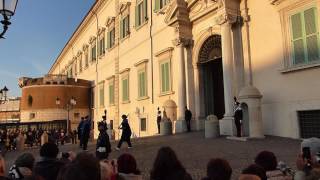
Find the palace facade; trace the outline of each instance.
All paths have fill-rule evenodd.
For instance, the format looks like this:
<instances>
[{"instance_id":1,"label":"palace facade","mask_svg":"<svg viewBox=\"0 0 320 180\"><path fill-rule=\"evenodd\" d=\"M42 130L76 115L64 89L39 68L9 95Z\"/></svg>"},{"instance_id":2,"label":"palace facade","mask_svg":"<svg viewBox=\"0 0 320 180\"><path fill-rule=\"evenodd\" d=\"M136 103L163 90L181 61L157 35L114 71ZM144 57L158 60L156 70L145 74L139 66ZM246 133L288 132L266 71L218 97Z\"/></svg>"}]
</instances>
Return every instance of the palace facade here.
<instances>
[{"instance_id":1,"label":"palace facade","mask_svg":"<svg viewBox=\"0 0 320 180\"><path fill-rule=\"evenodd\" d=\"M203 129L203 119L214 113L220 120L221 134L230 135L234 134L232 117L233 113L233 97L238 97L241 90L247 87L260 91L262 98L260 110L262 114L263 130L264 134L296 138L301 138L320 135L320 81L316 80L320 72L319 68L320 62L319 19L320 0L97 0L73 34L52 66L48 74L63 74L69 77L88 80L92 82L94 106L92 110L93 119L96 123L107 109L107 120L113 120L114 129L118 128L122 114L127 114L135 136L149 136L157 133L156 115L158 107L169 112L168 116L175 124L175 128L184 118L184 110L186 106L193 112L192 129Z\"/></svg>"}]
</instances>

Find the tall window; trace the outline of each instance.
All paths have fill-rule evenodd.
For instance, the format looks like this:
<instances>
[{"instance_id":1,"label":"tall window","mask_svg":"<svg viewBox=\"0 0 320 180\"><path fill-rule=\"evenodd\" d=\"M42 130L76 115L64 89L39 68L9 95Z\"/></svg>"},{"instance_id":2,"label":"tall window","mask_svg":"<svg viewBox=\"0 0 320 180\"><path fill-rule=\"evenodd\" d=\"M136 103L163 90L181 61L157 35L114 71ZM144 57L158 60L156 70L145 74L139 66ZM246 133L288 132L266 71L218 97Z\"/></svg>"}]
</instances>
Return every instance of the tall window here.
<instances>
[{"instance_id":1,"label":"tall window","mask_svg":"<svg viewBox=\"0 0 320 180\"><path fill-rule=\"evenodd\" d=\"M109 85L109 104L112 105L114 104L114 85L115 84L111 83Z\"/></svg>"},{"instance_id":2,"label":"tall window","mask_svg":"<svg viewBox=\"0 0 320 180\"><path fill-rule=\"evenodd\" d=\"M89 65L89 59L88 50L86 50L85 53L85 67L88 67Z\"/></svg>"},{"instance_id":3,"label":"tall window","mask_svg":"<svg viewBox=\"0 0 320 180\"><path fill-rule=\"evenodd\" d=\"M123 78L122 81L122 101L125 102L129 101L129 78L127 77L125 78Z\"/></svg>"},{"instance_id":4,"label":"tall window","mask_svg":"<svg viewBox=\"0 0 320 180\"><path fill-rule=\"evenodd\" d=\"M99 56L101 56L105 54L105 39L104 35L101 35L100 39L99 40Z\"/></svg>"},{"instance_id":5,"label":"tall window","mask_svg":"<svg viewBox=\"0 0 320 180\"><path fill-rule=\"evenodd\" d=\"M138 72L138 96L139 98L146 97L147 95L146 76L146 71L144 70L142 70Z\"/></svg>"},{"instance_id":6,"label":"tall window","mask_svg":"<svg viewBox=\"0 0 320 180\"><path fill-rule=\"evenodd\" d=\"M91 62L95 61L96 59L96 51L97 47L96 49L96 44L94 41L91 46Z\"/></svg>"},{"instance_id":7,"label":"tall window","mask_svg":"<svg viewBox=\"0 0 320 180\"><path fill-rule=\"evenodd\" d=\"M129 19L129 15L125 16L121 21L120 28L120 38L124 38L128 36L130 33L130 31L129 26L130 28Z\"/></svg>"},{"instance_id":8,"label":"tall window","mask_svg":"<svg viewBox=\"0 0 320 180\"><path fill-rule=\"evenodd\" d=\"M313 7L300 12L295 14L290 17L291 25L291 36L293 64L295 65L306 64L314 62L320 60L320 45L319 36L318 21L317 8Z\"/></svg>"},{"instance_id":9,"label":"tall window","mask_svg":"<svg viewBox=\"0 0 320 180\"><path fill-rule=\"evenodd\" d=\"M99 101L100 107L104 107L104 82L100 84L99 89Z\"/></svg>"},{"instance_id":10,"label":"tall window","mask_svg":"<svg viewBox=\"0 0 320 180\"><path fill-rule=\"evenodd\" d=\"M136 10L135 15L135 23L136 27L142 26L141 25L145 22L146 22L148 18L147 11L147 0L137 0Z\"/></svg>"},{"instance_id":11,"label":"tall window","mask_svg":"<svg viewBox=\"0 0 320 180\"><path fill-rule=\"evenodd\" d=\"M108 41L107 46L108 44L108 49L113 47L115 44L115 28L112 28L108 33Z\"/></svg>"},{"instance_id":12,"label":"tall window","mask_svg":"<svg viewBox=\"0 0 320 180\"><path fill-rule=\"evenodd\" d=\"M155 0L155 4L154 9L156 11L161 9L167 5L170 1L171 0Z\"/></svg>"},{"instance_id":13,"label":"tall window","mask_svg":"<svg viewBox=\"0 0 320 180\"><path fill-rule=\"evenodd\" d=\"M82 72L82 66L83 68L82 61L82 54L81 54L78 56L79 60L79 72Z\"/></svg>"},{"instance_id":14,"label":"tall window","mask_svg":"<svg viewBox=\"0 0 320 180\"><path fill-rule=\"evenodd\" d=\"M166 61L160 64L161 84L161 93L165 93L170 91L171 89L171 80L170 65L170 61Z\"/></svg>"}]
</instances>

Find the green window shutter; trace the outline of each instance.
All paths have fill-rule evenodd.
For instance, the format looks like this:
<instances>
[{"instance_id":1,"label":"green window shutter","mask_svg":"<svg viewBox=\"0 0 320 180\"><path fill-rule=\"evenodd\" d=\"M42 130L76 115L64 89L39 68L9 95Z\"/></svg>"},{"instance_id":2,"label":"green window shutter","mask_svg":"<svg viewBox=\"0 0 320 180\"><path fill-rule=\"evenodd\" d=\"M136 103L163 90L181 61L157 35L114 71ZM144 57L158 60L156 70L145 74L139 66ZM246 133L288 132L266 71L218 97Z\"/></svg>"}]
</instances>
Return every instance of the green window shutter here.
<instances>
[{"instance_id":1,"label":"green window shutter","mask_svg":"<svg viewBox=\"0 0 320 180\"><path fill-rule=\"evenodd\" d=\"M161 92L165 92L165 68L164 64L161 64Z\"/></svg>"},{"instance_id":2,"label":"green window shutter","mask_svg":"<svg viewBox=\"0 0 320 180\"><path fill-rule=\"evenodd\" d=\"M165 63L165 72L166 78L165 76L166 81L164 82L166 82L165 87L166 87L166 91L169 91L170 87L170 83L169 70L169 63Z\"/></svg>"},{"instance_id":3,"label":"green window shutter","mask_svg":"<svg viewBox=\"0 0 320 180\"><path fill-rule=\"evenodd\" d=\"M114 104L114 86L113 85L109 85L109 104Z\"/></svg>"},{"instance_id":4,"label":"green window shutter","mask_svg":"<svg viewBox=\"0 0 320 180\"><path fill-rule=\"evenodd\" d=\"M107 34L107 49L110 49L111 48L110 44L111 40L111 34L110 30Z\"/></svg>"},{"instance_id":5,"label":"green window shutter","mask_svg":"<svg viewBox=\"0 0 320 180\"><path fill-rule=\"evenodd\" d=\"M122 79L123 91L123 101L128 101L128 96L129 98L128 93L128 79L124 79L123 81Z\"/></svg>"},{"instance_id":6,"label":"green window shutter","mask_svg":"<svg viewBox=\"0 0 320 180\"><path fill-rule=\"evenodd\" d=\"M137 4L135 8L135 25L136 29L140 24L139 23L139 5Z\"/></svg>"},{"instance_id":7,"label":"green window shutter","mask_svg":"<svg viewBox=\"0 0 320 180\"><path fill-rule=\"evenodd\" d=\"M139 73L138 78L138 97L142 97L142 81L141 74L143 73Z\"/></svg>"},{"instance_id":8,"label":"green window shutter","mask_svg":"<svg viewBox=\"0 0 320 180\"><path fill-rule=\"evenodd\" d=\"M142 72L141 74L142 78L141 76L142 86L142 96L146 96L146 85L145 72Z\"/></svg>"},{"instance_id":9,"label":"green window shutter","mask_svg":"<svg viewBox=\"0 0 320 180\"><path fill-rule=\"evenodd\" d=\"M156 11L160 9L160 0L155 0L154 5L154 11Z\"/></svg>"},{"instance_id":10,"label":"green window shutter","mask_svg":"<svg viewBox=\"0 0 320 180\"><path fill-rule=\"evenodd\" d=\"M148 20L148 5L147 7L148 3L147 5L147 0L144 0L143 3L144 16L145 16L143 20L141 21L144 22Z\"/></svg>"},{"instance_id":11,"label":"green window shutter","mask_svg":"<svg viewBox=\"0 0 320 180\"><path fill-rule=\"evenodd\" d=\"M304 17L306 36L306 43L307 47L308 61L310 62L319 60L319 34L317 28L317 17L316 8L311 8L305 11L304 12Z\"/></svg>"},{"instance_id":12,"label":"green window shutter","mask_svg":"<svg viewBox=\"0 0 320 180\"><path fill-rule=\"evenodd\" d=\"M302 27L303 22L302 15L301 13L294 14L296 15L291 16L291 20L292 36L293 52L294 62L292 63L296 64L300 64L305 62L305 53L304 49L305 49L304 45L303 36L303 25Z\"/></svg>"},{"instance_id":13,"label":"green window shutter","mask_svg":"<svg viewBox=\"0 0 320 180\"><path fill-rule=\"evenodd\" d=\"M102 44L102 53L105 54L105 37L103 37Z\"/></svg>"},{"instance_id":14,"label":"green window shutter","mask_svg":"<svg viewBox=\"0 0 320 180\"><path fill-rule=\"evenodd\" d=\"M124 31L124 27L123 29L124 25L124 20L126 19L122 19L120 25L120 37L121 39L124 38L124 32L123 34Z\"/></svg>"}]
</instances>

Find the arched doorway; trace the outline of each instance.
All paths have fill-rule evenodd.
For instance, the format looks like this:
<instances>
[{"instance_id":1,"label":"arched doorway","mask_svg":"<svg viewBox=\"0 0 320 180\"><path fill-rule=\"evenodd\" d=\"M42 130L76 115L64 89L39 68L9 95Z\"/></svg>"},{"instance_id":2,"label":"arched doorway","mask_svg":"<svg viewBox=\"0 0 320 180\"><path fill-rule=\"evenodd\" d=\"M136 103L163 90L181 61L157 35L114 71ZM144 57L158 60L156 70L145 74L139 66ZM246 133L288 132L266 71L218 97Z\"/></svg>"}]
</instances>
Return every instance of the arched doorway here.
<instances>
[{"instance_id":1,"label":"arched doorway","mask_svg":"<svg viewBox=\"0 0 320 180\"><path fill-rule=\"evenodd\" d=\"M225 112L224 95L223 75L222 60L221 39L221 35L213 35L208 38L203 44L200 50L198 63L200 67L200 87L203 104L204 112L205 116L212 114L216 115L220 119L222 119Z\"/></svg>"}]
</instances>

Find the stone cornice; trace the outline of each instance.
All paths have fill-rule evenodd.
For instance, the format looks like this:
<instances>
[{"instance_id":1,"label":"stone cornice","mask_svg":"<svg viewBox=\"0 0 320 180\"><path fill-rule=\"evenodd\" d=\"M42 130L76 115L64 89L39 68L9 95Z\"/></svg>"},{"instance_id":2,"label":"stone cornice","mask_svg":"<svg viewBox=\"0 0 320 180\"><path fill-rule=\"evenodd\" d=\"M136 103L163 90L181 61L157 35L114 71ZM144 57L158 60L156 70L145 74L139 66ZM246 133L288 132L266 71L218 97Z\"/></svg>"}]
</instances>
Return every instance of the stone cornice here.
<instances>
[{"instance_id":1,"label":"stone cornice","mask_svg":"<svg viewBox=\"0 0 320 180\"><path fill-rule=\"evenodd\" d=\"M136 67L139 66L139 65L147 63L149 60L148 59L145 59L141 60L133 65Z\"/></svg>"},{"instance_id":2,"label":"stone cornice","mask_svg":"<svg viewBox=\"0 0 320 180\"><path fill-rule=\"evenodd\" d=\"M127 8L129 11L129 8L131 4L131 2L127 1L129 2L122 2L120 5L119 13L122 14Z\"/></svg>"},{"instance_id":3,"label":"stone cornice","mask_svg":"<svg viewBox=\"0 0 320 180\"><path fill-rule=\"evenodd\" d=\"M191 39L181 38L177 38L172 41L172 42L174 46L182 46L180 45L185 46L189 46L193 45L193 40Z\"/></svg>"},{"instance_id":4,"label":"stone cornice","mask_svg":"<svg viewBox=\"0 0 320 180\"><path fill-rule=\"evenodd\" d=\"M123 74L123 73L131 71L130 70L130 68L126 68L124 69L119 72L119 74Z\"/></svg>"},{"instance_id":5,"label":"stone cornice","mask_svg":"<svg viewBox=\"0 0 320 180\"><path fill-rule=\"evenodd\" d=\"M111 81L109 80L114 80L115 76L116 75L114 75L107 77L106 80Z\"/></svg>"},{"instance_id":6,"label":"stone cornice","mask_svg":"<svg viewBox=\"0 0 320 180\"><path fill-rule=\"evenodd\" d=\"M105 25L108 27L113 23L115 22L115 17L113 16L109 16L106 21Z\"/></svg>"},{"instance_id":7,"label":"stone cornice","mask_svg":"<svg viewBox=\"0 0 320 180\"><path fill-rule=\"evenodd\" d=\"M60 53L51 67L48 73L49 74L51 74L54 69L59 64L61 60L70 48L72 48L72 44L76 41L79 34L83 32L90 22L94 17L94 13L100 9L107 1L105 0L96 0L94 4L93 4L91 8L85 16L82 21L72 35L68 41L65 45L65 46Z\"/></svg>"},{"instance_id":8,"label":"stone cornice","mask_svg":"<svg viewBox=\"0 0 320 180\"><path fill-rule=\"evenodd\" d=\"M270 4L274 5L278 5L284 1L285 0L269 0Z\"/></svg>"},{"instance_id":9,"label":"stone cornice","mask_svg":"<svg viewBox=\"0 0 320 180\"><path fill-rule=\"evenodd\" d=\"M233 24L237 22L241 16L240 15L225 13L224 13L220 15L215 19L216 23L216 24L221 25L226 23Z\"/></svg>"},{"instance_id":10,"label":"stone cornice","mask_svg":"<svg viewBox=\"0 0 320 180\"><path fill-rule=\"evenodd\" d=\"M157 57L167 52L171 52L175 49L173 47L170 47L166 48L162 50L158 51L160 52L155 53L156 58Z\"/></svg>"}]
</instances>

